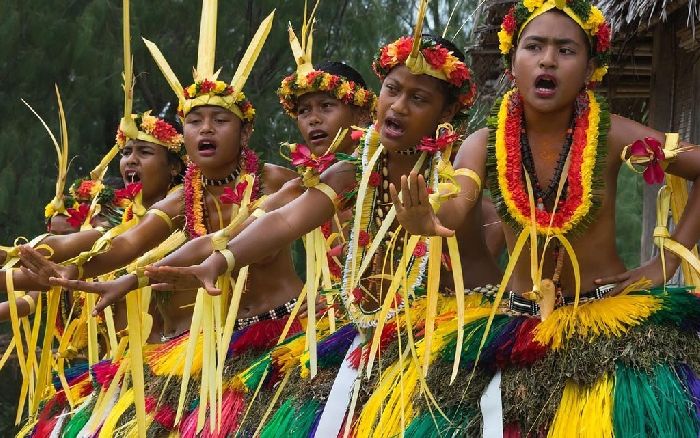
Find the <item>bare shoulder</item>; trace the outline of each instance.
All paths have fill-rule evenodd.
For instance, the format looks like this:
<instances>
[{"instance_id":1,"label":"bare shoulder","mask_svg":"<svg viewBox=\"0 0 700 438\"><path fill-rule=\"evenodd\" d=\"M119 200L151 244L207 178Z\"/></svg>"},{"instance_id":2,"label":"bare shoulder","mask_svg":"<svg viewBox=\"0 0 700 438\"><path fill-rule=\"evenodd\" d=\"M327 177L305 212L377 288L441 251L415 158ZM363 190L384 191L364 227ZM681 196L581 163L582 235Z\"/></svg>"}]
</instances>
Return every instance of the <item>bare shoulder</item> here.
<instances>
[{"instance_id":1,"label":"bare shoulder","mask_svg":"<svg viewBox=\"0 0 700 438\"><path fill-rule=\"evenodd\" d=\"M263 187L266 194L276 193L284 184L298 177L297 173L287 168L269 163L265 163L263 168L262 175Z\"/></svg>"},{"instance_id":2,"label":"bare shoulder","mask_svg":"<svg viewBox=\"0 0 700 438\"><path fill-rule=\"evenodd\" d=\"M339 194L344 192L356 184L356 175L357 169L356 164L346 161L338 161L322 173L321 178L322 181L330 186Z\"/></svg>"},{"instance_id":3,"label":"bare shoulder","mask_svg":"<svg viewBox=\"0 0 700 438\"><path fill-rule=\"evenodd\" d=\"M164 212L171 218L175 218L183 214L184 208L184 189L181 187L168 194L168 196L155 204L150 209L156 209Z\"/></svg>"},{"instance_id":4,"label":"bare shoulder","mask_svg":"<svg viewBox=\"0 0 700 438\"><path fill-rule=\"evenodd\" d=\"M483 177L485 173L485 167L489 134L489 128L482 128L469 135L462 143L456 156L454 166L456 168L468 168L473 170Z\"/></svg>"},{"instance_id":5,"label":"bare shoulder","mask_svg":"<svg viewBox=\"0 0 700 438\"><path fill-rule=\"evenodd\" d=\"M649 137L654 138L663 144L665 139L665 134L633 120L615 114L611 114L610 119L610 127L607 139L609 158L612 153L615 157L619 157L624 147L636 141Z\"/></svg>"}]
</instances>

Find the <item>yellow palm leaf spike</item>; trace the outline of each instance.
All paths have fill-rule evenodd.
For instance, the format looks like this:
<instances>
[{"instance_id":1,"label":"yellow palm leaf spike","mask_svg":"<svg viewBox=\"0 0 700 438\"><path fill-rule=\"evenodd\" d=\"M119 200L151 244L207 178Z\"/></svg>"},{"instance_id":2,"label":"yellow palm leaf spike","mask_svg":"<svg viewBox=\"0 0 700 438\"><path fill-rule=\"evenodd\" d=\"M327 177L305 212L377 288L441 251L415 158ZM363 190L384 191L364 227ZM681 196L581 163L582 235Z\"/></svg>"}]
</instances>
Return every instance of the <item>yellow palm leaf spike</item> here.
<instances>
[{"instance_id":1,"label":"yellow palm leaf spike","mask_svg":"<svg viewBox=\"0 0 700 438\"><path fill-rule=\"evenodd\" d=\"M254 35L234 75L230 84L236 92L240 92L243 88L268 36L273 22L275 10L273 10L261 23L258 29Z\"/></svg>"},{"instance_id":2,"label":"yellow palm leaf spike","mask_svg":"<svg viewBox=\"0 0 700 438\"><path fill-rule=\"evenodd\" d=\"M423 55L420 52L420 48L423 25L427 8L428 0L421 0L420 2L417 16L413 34L413 42L411 51L405 63L406 67L413 72L421 70L424 63Z\"/></svg>"},{"instance_id":3,"label":"yellow palm leaf spike","mask_svg":"<svg viewBox=\"0 0 700 438\"><path fill-rule=\"evenodd\" d=\"M45 121L38 114L27 102L22 99L21 100L40 121L49 135L54 145L57 155L58 174L55 187L55 196L51 203L54 212L65 213L65 206L63 200L63 194L67 177L68 159L68 149L67 134L63 137L63 130L66 123L61 122L61 143L59 144L56 138L49 128ZM65 119L60 102L60 93L56 84L55 87L56 93L59 104L59 119L63 120Z\"/></svg>"},{"instance_id":4,"label":"yellow palm leaf spike","mask_svg":"<svg viewBox=\"0 0 700 438\"><path fill-rule=\"evenodd\" d=\"M214 74L214 69L216 45L216 33L218 0L203 0L200 23L200 29L197 64L195 77L195 81L206 79L212 79Z\"/></svg>"},{"instance_id":5,"label":"yellow palm leaf spike","mask_svg":"<svg viewBox=\"0 0 700 438\"><path fill-rule=\"evenodd\" d=\"M47 324L43 340L35 391L37 395L30 407L30 414L35 415L39 406L39 401L43 398L50 383L51 366L53 355L53 350L52 348L55 330L55 324ZM55 321L59 309L61 288L57 286L53 286L48 292L47 301L47 321Z\"/></svg>"},{"instance_id":6,"label":"yellow palm leaf spike","mask_svg":"<svg viewBox=\"0 0 700 438\"><path fill-rule=\"evenodd\" d=\"M17 413L15 421L16 426L22 417L24 406L24 400L28 391L29 379L29 372L25 358L25 348L21 338L20 321L17 311L17 307L15 298L15 292L13 280L13 269L9 269L6 274L6 290L9 298L8 301L10 313L11 327L13 335L13 339L16 339L16 348L20 369L22 376L22 385L20 395L20 400L17 407Z\"/></svg>"},{"instance_id":7,"label":"yellow palm leaf spike","mask_svg":"<svg viewBox=\"0 0 700 438\"><path fill-rule=\"evenodd\" d=\"M180 82L165 58L157 46L152 42L144 38L142 38L145 44L161 72L181 103L184 101L184 93L183 88Z\"/></svg>"}]
</instances>

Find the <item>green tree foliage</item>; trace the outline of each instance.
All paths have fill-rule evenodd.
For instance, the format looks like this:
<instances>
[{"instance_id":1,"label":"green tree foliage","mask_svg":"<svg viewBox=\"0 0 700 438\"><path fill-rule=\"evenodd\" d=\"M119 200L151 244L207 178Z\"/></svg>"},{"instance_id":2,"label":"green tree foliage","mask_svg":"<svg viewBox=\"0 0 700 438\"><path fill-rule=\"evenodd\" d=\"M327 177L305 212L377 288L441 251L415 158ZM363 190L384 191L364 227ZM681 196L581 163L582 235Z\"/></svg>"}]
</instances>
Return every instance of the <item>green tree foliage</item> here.
<instances>
[{"instance_id":1,"label":"green tree foliage","mask_svg":"<svg viewBox=\"0 0 700 438\"><path fill-rule=\"evenodd\" d=\"M52 145L39 123L19 100L23 97L45 118L54 131L58 133L57 108L53 90L54 83L60 87L67 116L72 161L68 181L86 175L112 145L122 106L121 75L122 69L121 0L40 0L5 0L0 18L0 94L3 104L0 108L0 209L0 242L6 243L18 236L34 236L42 231L43 206L52 198L56 169ZM300 27L304 1L238 0L219 2L216 65L222 68L221 79L230 79L251 37L261 20L273 9L277 8L272 31L246 86L246 93L256 106L258 118L251 145L268 160L279 163L278 146L281 141L299 140L295 125L281 110L274 93L282 77L294 69L287 36L287 23ZM158 45L183 85L190 83L196 58L201 2L190 0L131 1L132 49L136 82L134 110L158 109L175 98L141 40L144 36ZM314 47L314 60L330 59L345 61L358 68L375 90L379 84L371 71L370 62L379 45L410 31L413 22L415 2L407 0L323 0L318 8ZM476 4L474 0L431 1L426 28L441 32L450 13L457 4L449 32L459 47L465 47L470 24L457 31L469 19Z\"/></svg>"}]
</instances>

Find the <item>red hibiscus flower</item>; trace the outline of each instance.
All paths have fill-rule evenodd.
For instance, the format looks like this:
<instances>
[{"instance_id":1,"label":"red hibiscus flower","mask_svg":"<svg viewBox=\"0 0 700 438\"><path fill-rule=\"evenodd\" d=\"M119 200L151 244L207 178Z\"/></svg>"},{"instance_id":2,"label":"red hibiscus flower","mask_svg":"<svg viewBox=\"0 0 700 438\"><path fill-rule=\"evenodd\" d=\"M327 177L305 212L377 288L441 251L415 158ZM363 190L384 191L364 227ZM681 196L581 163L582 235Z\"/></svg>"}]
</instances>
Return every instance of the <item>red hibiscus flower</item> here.
<instances>
[{"instance_id":1,"label":"red hibiscus flower","mask_svg":"<svg viewBox=\"0 0 700 438\"><path fill-rule=\"evenodd\" d=\"M455 133L451 134L440 135L437 139L433 139L427 136L422 139L420 144L417 147L418 150L426 152L430 154L434 154L438 152L442 152L448 145L457 140L459 135Z\"/></svg>"},{"instance_id":2,"label":"red hibiscus flower","mask_svg":"<svg viewBox=\"0 0 700 438\"><path fill-rule=\"evenodd\" d=\"M121 201L125 199L132 200L141 192L142 188L142 183L138 182L132 183L127 184L125 188L121 189L117 189L114 191L115 197L115 203L119 203Z\"/></svg>"},{"instance_id":3,"label":"red hibiscus flower","mask_svg":"<svg viewBox=\"0 0 700 438\"><path fill-rule=\"evenodd\" d=\"M368 182L370 186L375 187L379 186L380 185L382 180L381 176L378 172L374 171L370 173L369 180Z\"/></svg>"},{"instance_id":4,"label":"red hibiscus flower","mask_svg":"<svg viewBox=\"0 0 700 438\"><path fill-rule=\"evenodd\" d=\"M320 157L313 155L307 146L299 143L290 154L291 162L295 167L305 167L314 169L319 173L321 173L327 169L333 162L335 158L334 154L326 154Z\"/></svg>"},{"instance_id":5,"label":"red hibiscus flower","mask_svg":"<svg viewBox=\"0 0 700 438\"><path fill-rule=\"evenodd\" d=\"M330 257L341 257L343 252L344 245L343 244L339 244L330 249L327 253Z\"/></svg>"},{"instance_id":6,"label":"red hibiscus flower","mask_svg":"<svg viewBox=\"0 0 700 438\"><path fill-rule=\"evenodd\" d=\"M359 141L362 137L364 134L364 132L359 130L353 130L351 133L351 139L355 142Z\"/></svg>"},{"instance_id":7,"label":"red hibiscus flower","mask_svg":"<svg viewBox=\"0 0 700 438\"><path fill-rule=\"evenodd\" d=\"M396 43L396 47L397 59L401 62L405 61L410 53L412 48L413 42L413 38L405 36L400 38Z\"/></svg>"},{"instance_id":8,"label":"red hibiscus flower","mask_svg":"<svg viewBox=\"0 0 700 438\"><path fill-rule=\"evenodd\" d=\"M416 257L422 257L426 255L427 253L427 245L423 242L419 241L416 245L413 252L413 256Z\"/></svg>"},{"instance_id":9,"label":"red hibiscus flower","mask_svg":"<svg viewBox=\"0 0 700 438\"><path fill-rule=\"evenodd\" d=\"M247 187L247 181L243 181L236 185L238 186L234 189L230 187L225 187L223 192L219 197L221 202L225 204L233 204L240 205L243 199L245 191Z\"/></svg>"},{"instance_id":10,"label":"red hibiscus flower","mask_svg":"<svg viewBox=\"0 0 700 438\"><path fill-rule=\"evenodd\" d=\"M439 45L422 50L422 53L427 62L434 68L439 69L443 66L446 60L448 55L447 51Z\"/></svg>"},{"instance_id":11,"label":"red hibiscus flower","mask_svg":"<svg viewBox=\"0 0 700 438\"><path fill-rule=\"evenodd\" d=\"M642 140L638 140L633 143L630 149L631 156L648 158L648 163L643 173L643 177L646 183L650 185L663 183L664 177L664 171L660 163L664 160L665 156L660 143L655 138L647 137Z\"/></svg>"},{"instance_id":12,"label":"red hibiscus flower","mask_svg":"<svg viewBox=\"0 0 700 438\"><path fill-rule=\"evenodd\" d=\"M86 219L90 209L89 204L85 203L80 203L78 208L68 208L67 210L68 216L67 221L71 226L75 228L79 228L84 223Z\"/></svg>"},{"instance_id":13,"label":"red hibiscus flower","mask_svg":"<svg viewBox=\"0 0 700 438\"><path fill-rule=\"evenodd\" d=\"M360 247L364 247L370 244L370 238L369 233L363 230L360 230L358 238L358 244Z\"/></svg>"}]
</instances>

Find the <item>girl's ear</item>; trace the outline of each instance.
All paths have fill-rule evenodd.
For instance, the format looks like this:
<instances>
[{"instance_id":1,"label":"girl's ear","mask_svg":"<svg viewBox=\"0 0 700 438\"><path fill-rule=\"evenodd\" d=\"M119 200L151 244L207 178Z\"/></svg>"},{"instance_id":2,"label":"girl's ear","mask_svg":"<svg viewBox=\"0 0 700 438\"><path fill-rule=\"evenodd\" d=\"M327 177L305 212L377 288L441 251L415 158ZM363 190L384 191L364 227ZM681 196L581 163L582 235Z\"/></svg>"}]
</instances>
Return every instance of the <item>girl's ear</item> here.
<instances>
[{"instance_id":1,"label":"girl's ear","mask_svg":"<svg viewBox=\"0 0 700 438\"><path fill-rule=\"evenodd\" d=\"M590 81L590 79L594 72L596 68L596 62L594 58L590 58L588 61L586 69L586 76L585 74L586 81L584 85L584 88Z\"/></svg>"},{"instance_id":2,"label":"girl's ear","mask_svg":"<svg viewBox=\"0 0 700 438\"><path fill-rule=\"evenodd\" d=\"M354 107L354 112L353 123L355 126L359 126L364 127L369 125L372 121L371 115L369 110L365 108Z\"/></svg>"},{"instance_id":3,"label":"girl's ear","mask_svg":"<svg viewBox=\"0 0 700 438\"><path fill-rule=\"evenodd\" d=\"M451 104L444 107L440 117L439 123L451 122L454 117L458 112L461 105L459 101L456 101Z\"/></svg>"},{"instance_id":4,"label":"girl's ear","mask_svg":"<svg viewBox=\"0 0 700 438\"><path fill-rule=\"evenodd\" d=\"M248 147L249 141L253 131L253 127L251 123L244 123L241 127L240 140L240 144L244 147Z\"/></svg>"}]
</instances>

